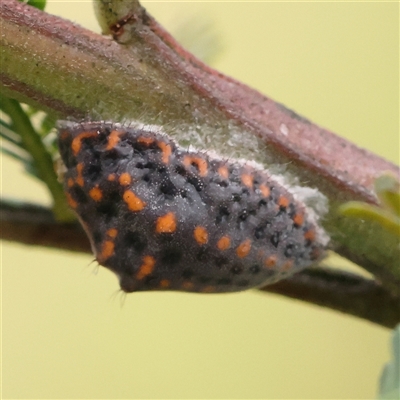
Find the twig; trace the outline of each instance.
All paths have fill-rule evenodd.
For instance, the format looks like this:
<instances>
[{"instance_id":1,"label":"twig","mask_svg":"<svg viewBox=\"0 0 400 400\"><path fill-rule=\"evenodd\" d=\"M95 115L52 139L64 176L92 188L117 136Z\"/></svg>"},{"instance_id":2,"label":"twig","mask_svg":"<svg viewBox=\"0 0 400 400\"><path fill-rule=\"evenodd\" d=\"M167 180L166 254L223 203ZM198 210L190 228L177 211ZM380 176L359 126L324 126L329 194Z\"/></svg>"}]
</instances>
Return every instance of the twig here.
<instances>
[{"instance_id":1,"label":"twig","mask_svg":"<svg viewBox=\"0 0 400 400\"><path fill-rule=\"evenodd\" d=\"M4 240L13 241L29 245L36 245L62 249L79 252L91 252L90 245L86 234L78 223L59 223L55 219L51 209L41 206L28 203L6 200L0 200L0 238Z\"/></svg>"},{"instance_id":2,"label":"twig","mask_svg":"<svg viewBox=\"0 0 400 400\"><path fill-rule=\"evenodd\" d=\"M318 267L305 270L287 279L261 289L261 290L282 295L332 309L359 317L390 328L394 328L400 321L400 298L393 295L377 282L373 280L364 278L358 275L325 267Z\"/></svg>"}]
</instances>

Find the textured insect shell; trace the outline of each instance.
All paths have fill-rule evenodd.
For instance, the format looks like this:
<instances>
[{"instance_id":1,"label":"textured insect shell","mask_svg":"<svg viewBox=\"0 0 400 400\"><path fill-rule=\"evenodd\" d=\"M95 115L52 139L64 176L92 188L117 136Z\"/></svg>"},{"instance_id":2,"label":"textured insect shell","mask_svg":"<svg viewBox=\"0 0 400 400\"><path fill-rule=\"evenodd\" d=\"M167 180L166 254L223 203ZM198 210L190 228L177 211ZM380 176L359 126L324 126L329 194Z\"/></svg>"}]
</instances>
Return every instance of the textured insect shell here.
<instances>
[{"instance_id":1,"label":"textured insect shell","mask_svg":"<svg viewBox=\"0 0 400 400\"><path fill-rule=\"evenodd\" d=\"M321 259L324 252L324 245L304 205L295 200L288 191L265 172L246 164L180 148L173 140L159 130L138 125L132 126L100 122L73 123L62 121L59 125L59 142L60 152L67 171L64 177L66 194L70 205L75 211L88 235L97 261L117 274L123 291L129 292L143 290L177 290L209 293L237 291L273 283L290 275Z\"/></svg>"}]
</instances>

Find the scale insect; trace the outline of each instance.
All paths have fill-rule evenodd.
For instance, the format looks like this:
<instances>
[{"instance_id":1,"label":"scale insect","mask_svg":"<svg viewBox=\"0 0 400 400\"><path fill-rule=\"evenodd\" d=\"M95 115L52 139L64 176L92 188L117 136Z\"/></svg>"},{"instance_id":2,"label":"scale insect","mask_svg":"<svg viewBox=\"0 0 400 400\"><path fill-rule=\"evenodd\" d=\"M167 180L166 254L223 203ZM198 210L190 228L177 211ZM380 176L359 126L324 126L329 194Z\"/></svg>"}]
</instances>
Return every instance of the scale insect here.
<instances>
[{"instance_id":1,"label":"scale insect","mask_svg":"<svg viewBox=\"0 0 400 400\"><path fill-rule=\"evenodd\" d=\"M256 168L251 164L212 156L203 152L184 150L163 132L136 126L99 122L78 123L61 121L59 125L59 148L66 170L64 177L65 192L70 206L76 213L90 240L93 252L98 262L114 272L119 278L121 289L126 292L149 290L174 290L209 293L238 291L270 284L289 276L323 258L325 246L316 226L303 204L296 200L290 192L265 171Z\"/></svg>"}]
</instances>

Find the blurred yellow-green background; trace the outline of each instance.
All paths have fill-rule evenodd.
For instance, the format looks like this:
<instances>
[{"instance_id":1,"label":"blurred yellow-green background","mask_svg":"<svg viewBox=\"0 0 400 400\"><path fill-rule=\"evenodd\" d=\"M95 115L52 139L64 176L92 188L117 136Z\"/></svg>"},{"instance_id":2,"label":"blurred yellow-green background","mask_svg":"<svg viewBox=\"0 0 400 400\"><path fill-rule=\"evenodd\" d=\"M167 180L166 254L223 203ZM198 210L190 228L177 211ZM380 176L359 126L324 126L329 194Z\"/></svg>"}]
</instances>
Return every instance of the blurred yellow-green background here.
<instances>
[{"instance_id":1,"label":"blurred yellow-green background","mask_svg":"<svg viewBox=\"0 0 400 400\"><path fill-rule=\"evenodd\" d=\"M369 399L375 397L378 379L383 363L389 359L389 330L336 312L255 291L222 295L203 295L176 293L144 293L128 295L122 307L116 278L107 270L95 267L91 256L24 246L3 242L1 250L2 284L2 398L114 398L242 398ZM224 49L213 64L217 69L244 82L320 124L398 164L399 160L399 3L392 2L162 2L142 2L150 13L173 32L186 21L211 21ZM49 198L44 188L27 177L17 164L3 156L1 165L2 194L48 204ZM49 1L47 11L99 32L90 1ZM344 266L344 261L335 258L330 261Z\"/></svg>"}]
</instances>

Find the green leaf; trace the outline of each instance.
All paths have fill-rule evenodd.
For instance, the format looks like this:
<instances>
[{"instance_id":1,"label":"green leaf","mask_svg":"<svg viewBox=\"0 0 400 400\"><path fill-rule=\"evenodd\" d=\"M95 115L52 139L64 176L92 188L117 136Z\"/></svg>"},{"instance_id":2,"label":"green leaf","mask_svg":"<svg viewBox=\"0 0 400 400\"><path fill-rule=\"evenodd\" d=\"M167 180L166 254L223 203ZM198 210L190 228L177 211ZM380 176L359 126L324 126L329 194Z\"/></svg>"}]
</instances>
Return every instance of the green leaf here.
<instances>
[{"instance_id":1,"label":"green leaf","mask_svg":"<svg viewBox=\"0 0 400 400\"><path fill-rule=\"evenodd\" d=\"M400 183L394 174L388 172L383 174L375 180L374 184L376 193L380 201L381 205L379 206L369 204L364 202L352 201L342 204L339 208L338 212L344 216L374 221L380 224L383 228L399 237L400 237Z\"/></svg>"},{"instance_id":2,"label":"green leaf","mask_svg":"<svg viewBox=\"0 0 400 400\"><path fill-rule=\"evenodd\" d=\"M0 137L5 141L10 143L15 146L20 147L18 148L24 149L21 141L18 134L13 131L11 126L4 121L0 119Z\"/></svg>"},{"instance_id":3,"label":"green leaf","mask_svg":"<svg viewBox=\"0 0 400 400\"><path fill-rule=\"evenodd\" d=\"M0 146L0 151L14 159L18 161L23 163L25 167L31 165L31 160L28 160L30 159L24 157L16 152L10 149L8 149L2 146Z\"/></svg>"},{"instance_id":4,"label":"green leaf","mask_svg":"<svg viewBox=\"0 0 400 400\"><path fill-rule=\"evenodd\" d=\"M343 215L349 217L362 219L374 221L380 224L383 228L392 233L400 237L400 218L394 214L382 208L363 202L354 201L350 201L340 206L338 211Z\"/></svg>"},{"instance_id":5,"label":"green leaf","mask_svg":"<svg viewBox=\"0 0 400 400\"><path fill-rule=\"evenodd\" d=\"M43 112L21 104L17 101L0 95L0 109L4 112L0 114L2 121L0 125L1 131L1 136L6 143L8 142L8 148L2 147L2 151L22 163L28 173L34 175L45 183L53 198L53 211L57 219L61 221L70 221L76 218L69 208L63 190L62 186L58 180L57 175L54 169L54 164L53 160L56 150L54 143L55 137L48 134L51 129L51 122ZM23 153L28 153L30 157L24 157Z\"/></svg>"},{"instance_id":6,"label":"green leaf","mask_svg":"<svg viewBox=\"0 0 400 400\"><path fill-rule=\"evenodd\" d=\"M388 400L392 399L396 400L400 399L400 323L393 332L392 339L392 359L385 365L380 379L379 392L378 398L381 399Z\"/></svg>"},{"instance_id":7,"label":"green leaf","mask_svg":"<svg viewBox=\"0 0 400 400\"><path fill-rule=\"evenodd\" d=\"M43 11L46 5L46 0L30 0L24 1L26 0L20 0L20 1L25 3L29 5L39 9Z\"/></svg>"},{"instance_id":8,"label":"green leaf","mask_svg":"<svg viewBox=\"0 0 400 400\"><path fill-rule=\"evenodd\" d=\"M394 174L388 172L383 174L375 180L374 184L375 186L375 190L382 204L390 211L400 217L400 183Z\"/></svg>"}]
</instances>

